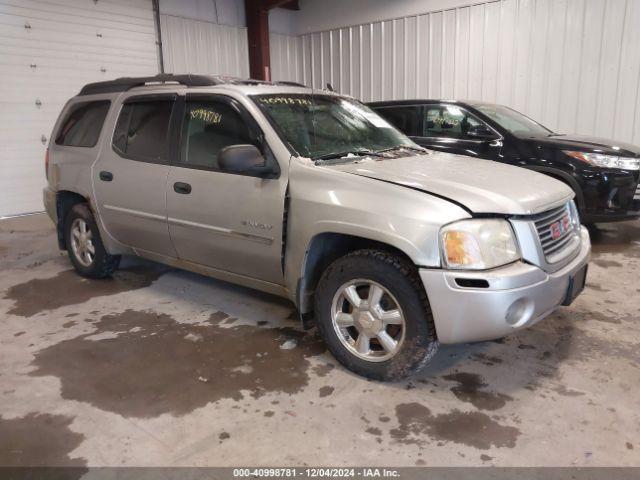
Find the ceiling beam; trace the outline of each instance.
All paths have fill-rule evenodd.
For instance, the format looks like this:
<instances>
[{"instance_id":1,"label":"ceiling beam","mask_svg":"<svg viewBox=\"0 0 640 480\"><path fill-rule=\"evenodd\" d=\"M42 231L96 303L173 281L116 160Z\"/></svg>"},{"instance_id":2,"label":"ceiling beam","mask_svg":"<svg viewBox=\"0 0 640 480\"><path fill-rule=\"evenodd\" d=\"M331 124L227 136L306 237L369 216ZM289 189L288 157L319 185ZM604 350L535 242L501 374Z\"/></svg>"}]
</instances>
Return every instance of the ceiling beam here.
<instances>
[{"instance_id":1,"label":"ceiling beam","mask_svg":"<svg viewBox=\"0 0 640 480\"><path fill-rule=\"evenodd\" d=\"M277 7L283 8L291 10L298 10L300 9L299 5L298 0L262 0L261 7L267 10L270 10Z\"/></svg>"}]
</instances>

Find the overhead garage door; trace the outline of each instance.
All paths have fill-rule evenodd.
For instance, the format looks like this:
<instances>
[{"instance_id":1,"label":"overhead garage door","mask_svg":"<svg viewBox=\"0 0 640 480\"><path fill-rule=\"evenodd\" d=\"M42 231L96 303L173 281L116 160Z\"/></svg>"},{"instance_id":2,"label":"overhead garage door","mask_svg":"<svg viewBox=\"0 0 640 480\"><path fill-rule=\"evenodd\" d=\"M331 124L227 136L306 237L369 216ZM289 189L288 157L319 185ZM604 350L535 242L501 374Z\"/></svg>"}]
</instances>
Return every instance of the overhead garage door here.
<instances>
[{"instance_id":1,"label":"overhead garage door","mask_svg":"<svg viewBox=\"0 0 640 480\"><path fill-rule=\"evenodd\" d=\"M44 160L46 145L56 118L66 101L86 83L124 76L151 75L159 71L154 14L152 0L0 0L0 217L43 210L41 191L45 183Z\"/></svg>"}]
</instances>

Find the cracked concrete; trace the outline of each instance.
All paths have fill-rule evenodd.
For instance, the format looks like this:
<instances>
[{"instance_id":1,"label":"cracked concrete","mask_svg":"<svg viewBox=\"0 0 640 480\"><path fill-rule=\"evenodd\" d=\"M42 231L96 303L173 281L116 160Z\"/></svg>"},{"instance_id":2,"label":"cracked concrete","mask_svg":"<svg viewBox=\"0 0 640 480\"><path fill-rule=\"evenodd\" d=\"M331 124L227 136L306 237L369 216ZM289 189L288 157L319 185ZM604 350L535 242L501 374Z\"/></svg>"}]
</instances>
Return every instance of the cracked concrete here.
<instances>
[{"instance_id":1,"label":"cracked concrete","mask_svg":"<svg viewBox=\"0 0 640 480\"><path fill-rule=\"evenodd\" d=\"M403 382L383 384L359 378L335 363L313 331L301 332L289 303L273 296L139 260L127 259L113 280L89 281L74 275L64 253L58 252L52 224L43 215L0 221L0 465L121 466L227 466L249 465L470 466L640 466L637 450L640 442L640 283L640 222L604 226L593 233L594 257L585 291L571 307L562 309L534 327L498 341L445 347L425 373Z\"/></svg>"}]
</instances>

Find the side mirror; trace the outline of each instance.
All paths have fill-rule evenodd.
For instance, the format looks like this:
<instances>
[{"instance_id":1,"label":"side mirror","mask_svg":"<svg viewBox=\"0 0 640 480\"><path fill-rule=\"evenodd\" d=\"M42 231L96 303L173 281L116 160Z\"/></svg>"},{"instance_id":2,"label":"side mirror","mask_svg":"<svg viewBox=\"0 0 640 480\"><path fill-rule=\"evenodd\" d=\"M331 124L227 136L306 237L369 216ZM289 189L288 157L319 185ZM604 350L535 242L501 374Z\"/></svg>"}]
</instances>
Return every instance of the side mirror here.
<instances>
[{"instance_id":1,"label":"side mirror","mask_svg":"<svg viewBox=\"0 0 640 480\"><path fill-rule=\"evenodd\" d=\"M495 140L499 138L499 137L495 132L485 125L479 125L472 127L468 130L467 135L469 137L481 140Z\"/></svg>"},{"instance_id":2,"label":"side mirror","mask_svg":"<svg viewBox=\"0 0 640 480\"><path fill-rule=\"evenodd\" d=\"M218 155L218 163L220 168L225 171L234 173L254 175L260 177L268 177L274 173L273 169L267 164L266 160L259 150L254 145L244 144L227 146L221 150Z\"/></svg>"}]
</instances>

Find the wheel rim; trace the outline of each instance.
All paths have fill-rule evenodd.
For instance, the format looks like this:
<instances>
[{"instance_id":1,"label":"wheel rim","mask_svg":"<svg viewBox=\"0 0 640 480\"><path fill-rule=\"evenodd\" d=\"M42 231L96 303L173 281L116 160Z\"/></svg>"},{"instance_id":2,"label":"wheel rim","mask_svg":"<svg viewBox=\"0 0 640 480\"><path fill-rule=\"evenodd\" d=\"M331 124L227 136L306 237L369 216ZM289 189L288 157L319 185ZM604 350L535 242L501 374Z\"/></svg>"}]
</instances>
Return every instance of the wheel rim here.
<instances>
[{"instance_id":1,"label":"wheel rim","mask_svg":"<svg viewBox=\"0 0 640 480\"><path fill-rule=\"evenodd\" d=\"M385 287L373 281L364 279L356 279L346 283L339 288L334 296L332 303L331 315L333 327L341 342L351 354L367 361L378 362L388 360L397 354L401 347L405 336L405 317L397 300Z\"/></svg>"},{"instance_id":2,"label":"wheel rim","mask_svg":"<svg viewBox=\"0 0 640 480\"><path fill-rule=\"evenodd\" d=\"M71 248L74 255L78 262L85 267L90 267L94 261L95 255L95 247L92 241L92 233L85 220L77 217L73 222L71 228Z\"/></svg>"}]
</instances>

